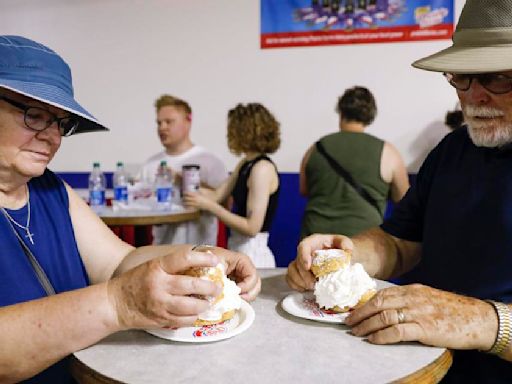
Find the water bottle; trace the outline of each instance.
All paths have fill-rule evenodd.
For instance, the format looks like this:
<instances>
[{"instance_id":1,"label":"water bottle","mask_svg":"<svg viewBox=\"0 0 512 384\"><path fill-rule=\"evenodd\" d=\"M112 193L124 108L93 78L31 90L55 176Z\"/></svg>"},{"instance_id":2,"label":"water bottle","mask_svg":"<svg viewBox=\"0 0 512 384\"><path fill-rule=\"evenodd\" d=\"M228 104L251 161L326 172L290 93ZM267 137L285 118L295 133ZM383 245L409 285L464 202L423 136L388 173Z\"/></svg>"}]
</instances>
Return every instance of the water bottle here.
<instances>
[{"instance_id":1,"label":"water bottle","mask_svg":"<svg viewBox=\"0 0 512 384\"><path fill-rule=\"evenodd\" d=\"M171 206L172 189L172 179L170 171L165 160L161 161L161 162L156 174L155 181L155 193L157 201L157 209L162 210L170 210Z\"/></svg>"},{"instance_id":2,"label":"water bottle","mask_svg":"<svg viewBox=\"0 0 512 384\"><path fill-rule=\"evenodd\" d=\"M106 187L106 180L104 175L100 168L100 163L96 162L93 165L93 169L89 177L89 202L90 206L95 212L99 213L105 209L106 203L105 193Z\"/></svg>"},{"instance_id":3,"label":"water bottle","mask_svg":"<svg viewBox=\"0 0 512 384\"><path fill-rule=\"evenodd\" d=\"M118 162L117 165L116 171L114 172L113 179L114 196L113 209L115 210L119 209L120 205L124 204L127 205L128 203L128 176L124 169L124 165L123 162Z\"/></svg>"}]
</instances>

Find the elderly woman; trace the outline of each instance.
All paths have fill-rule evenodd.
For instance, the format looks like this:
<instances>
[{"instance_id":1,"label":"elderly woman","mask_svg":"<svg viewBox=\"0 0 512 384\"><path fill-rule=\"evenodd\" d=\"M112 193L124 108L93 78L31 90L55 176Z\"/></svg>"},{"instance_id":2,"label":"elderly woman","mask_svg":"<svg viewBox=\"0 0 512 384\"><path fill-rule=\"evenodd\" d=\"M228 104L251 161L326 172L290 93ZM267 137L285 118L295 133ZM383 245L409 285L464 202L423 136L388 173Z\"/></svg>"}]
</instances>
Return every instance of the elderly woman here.
<instances>
[{"instance_id":1,"label":"elderly woman","mask_svg":"<svg viewBox=\"0 0 512 384\"><path fill-rule=\"evenodd\" d=\"M194 251L190 245L134 248L117 238L88 207L72 189L46 167L61 144L62 137L77 133L106 129L74 100L69 67L55 52L36 42L18 36L0 36L0 242L2 246L0 259L0 382L15 382L26 379L39 383L63 383L70 380L63 359L71 353L86 347L114 332L130 328L149 328L191 325L199 313L207 309L209 302L191 295L215 295L220 288L211 282L181 275L181 271L193 266L214 266L222 256L227 260L229 273L239 282L243 298L251 300L259 293L260 281L248 257L218 248L213 254Z\"/></svg>"},{"instance_id":2,"label":"elderly woman","mask_svg":"<svg viewBox=\"0 0 512 384\"><path fill-rule=\"evenodd\" d=\"M275 259L268 245L268 232L277 207L277 203L279 188L279 179L276 166L266 154L275 152L279 148L280 142L279 124L273 115L262 105L258 103L250 103L246 105L240 104L228 112L228 146L234 154L244 156L230 176L221 186L214 191L203 189L198 193L186 193L184 200L185 204L211 212L232 229L228 244L229 249L238 251L247 254L258 268L270 268L275 267ZM232 195L235 205L235 213L230 212L218 203L226 201Z\"/></svg>"}]
</instances>

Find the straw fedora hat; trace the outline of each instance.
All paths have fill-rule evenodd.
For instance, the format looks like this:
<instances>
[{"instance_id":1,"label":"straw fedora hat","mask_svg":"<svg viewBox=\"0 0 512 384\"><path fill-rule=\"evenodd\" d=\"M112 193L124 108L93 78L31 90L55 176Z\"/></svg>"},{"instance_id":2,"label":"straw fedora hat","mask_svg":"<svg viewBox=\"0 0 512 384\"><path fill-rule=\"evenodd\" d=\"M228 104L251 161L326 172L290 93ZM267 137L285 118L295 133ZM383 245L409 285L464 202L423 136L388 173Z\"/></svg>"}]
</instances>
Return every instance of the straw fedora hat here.
<instances>
[{"instance_id":1,"label":"straw fedora hat","mask_svg":"<svg viewBox=\"0 0 512 384\"><path fill-rule=\"evenodd\" d=\"M512 70L512 0L467 0L461 14L455 31L452 37L453 42L452 46L437 53L416 61L412 65L417 68L432 71L470 74L477 73L495 72Z\"/></svg>"}]
</instances>

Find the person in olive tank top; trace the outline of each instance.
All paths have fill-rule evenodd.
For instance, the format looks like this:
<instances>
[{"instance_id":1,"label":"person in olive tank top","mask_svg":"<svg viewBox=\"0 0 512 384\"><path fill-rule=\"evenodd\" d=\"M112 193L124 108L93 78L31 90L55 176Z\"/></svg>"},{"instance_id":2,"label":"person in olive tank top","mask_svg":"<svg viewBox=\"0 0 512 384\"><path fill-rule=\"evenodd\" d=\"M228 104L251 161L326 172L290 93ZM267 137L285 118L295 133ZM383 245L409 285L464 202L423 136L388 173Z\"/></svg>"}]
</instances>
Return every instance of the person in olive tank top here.
<instances>
[{"instance_id":1,"label":"person in olive tank top","mask_svg":"<svg viewBox=\"0 0 512 384\"><path fill-rule=\"evenodd\" d=\"M301 238L316 233L337 233L351 236L366 229L379 225L382 221L388 197L397 202L402 198L409 186L407 174L403 161L399 153L391 144L364 132L373 121L377 112L375 100L371 92L363 87L357 86L346 90L339 99L336 110L339 115L339 131L323 137L320 141L328 155L346 170L355 181L373 200L375 204L370 203L343 177L338 174L323 154L319 152L315 145L311 146L303 157L300 174L300 193L308 199L301 227Z\"/></svg>"},{"instance_id":2,"label":"person in olive tank top","mask_svg":"<svg viewBox=\"0 0 512 384\"><path fill-rule=\"evenodd\" d=\"M187 193L184 198L185 205L198 208L213 213L231 229L231 233L228 243L228 248L248 255L257 268L270 268L275 267L275 259L268 245L268 233L271 223L276 211L279 188L279 179L276 166L266 154L276 152L280 144L280 135L279 124L275 118L263 105L256 103L250 103L246 105L239 104L228 113L228 146L235 155L245 155L230 176L221 186L214 191L200 188L199 193ZM234 203L234 212L229 211L220 204L226 201L232 195Z\"/></svg>"}]
</instances>

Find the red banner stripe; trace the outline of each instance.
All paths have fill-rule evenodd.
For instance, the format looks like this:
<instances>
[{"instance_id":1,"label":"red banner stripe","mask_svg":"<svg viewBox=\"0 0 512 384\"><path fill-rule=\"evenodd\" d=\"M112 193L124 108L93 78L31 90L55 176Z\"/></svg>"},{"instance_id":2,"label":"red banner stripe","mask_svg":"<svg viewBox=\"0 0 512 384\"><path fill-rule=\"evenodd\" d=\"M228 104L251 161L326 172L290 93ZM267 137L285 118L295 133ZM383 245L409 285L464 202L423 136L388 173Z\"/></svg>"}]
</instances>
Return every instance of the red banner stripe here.
<instances>
[{"instance_id":1,"label":"red banner stripe","mask_svg":"<svg viewBox=\"0 0 512 384\"><path fill-rule=\"evenodd\" d=\"M453 32L453 24L440 24L426 28L421 28L417 25L382 28L383 27L362 29L342 30L344 29L319 31L297 32L273 33L261 35L261 48L301 47L306 46L336 45L370 43L396 42L411 41L449 39Z\"/></svg>"}]
</instances>

